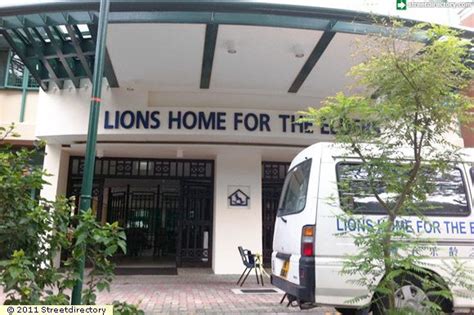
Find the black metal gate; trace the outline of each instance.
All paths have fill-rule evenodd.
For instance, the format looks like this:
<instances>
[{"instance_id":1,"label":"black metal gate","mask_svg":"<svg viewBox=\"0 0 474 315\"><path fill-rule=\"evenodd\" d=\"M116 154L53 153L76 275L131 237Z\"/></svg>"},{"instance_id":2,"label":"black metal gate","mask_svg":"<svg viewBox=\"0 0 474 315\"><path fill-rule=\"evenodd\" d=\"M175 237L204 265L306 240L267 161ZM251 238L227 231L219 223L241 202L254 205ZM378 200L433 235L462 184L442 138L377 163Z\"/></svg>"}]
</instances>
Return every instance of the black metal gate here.
<instances>
[{"instance_id":1,"label":"black metal gate","mask_svg":"<svg viewBox=\"0 0 474 315\"><path fill-rule=\"evenodd\" d=\"M211 261L210 252L210 248L212 233L212 184L199 181L183 181L183 188L180 218L178 226L179 233L178 250L178 266L183 264L188 265L210 265Z\"/></svg>"},{"instance_id":2,"label":"black metal gate","mask_svg":"<svg viewBox=\"0 0 474 315\"><path fill-rule=\"evenodd\" d=\"M122 191L114 192L109 188L109 193L107 217L107 222L118 222L120 227L126 227L126 218L128 193L126 191Z\"/></svg>"},{"instance_id":3,"label":"black metal gate","mask_svg":"<svg viewBox=\"0 0 474 315\"><path fill-rule=\"evenodd\" d=\"M162 214L160 218L162 221L156 230L156 240L154 244L154 256L160 256L173 255L177 254L177 243L179 232L178 227L180 203L180 194L166 192L161 194L161 204L160 208Z\"/></svg>"},{"instance_id":4,"label":"black metal gate","mask_svg":"<svg viewBox=\"0 0 474 315\"><path fill-rule=\"evenodd\" d=\"M290 164L285 162L263 162L262 165L262 243L264 263L267 264L270 262L271 258L273 239L274 227L280 196L282 190L285 177Z\"/></svg>"},{"instance_id":5,"label":"black metal gate","mask_svg":"<svg viewBox=\"0 0 474 315\"><path fill-rule=\"evenodd\" d=\"M164 160L104 158L96 161L95 170L95 190L100 201L97 211L100 220L103 201L104 189L104 182L108 179L142 179L161 180L165 184L167 179L179 184L176 192L160 191L159 185L156 189L150 188L145 190L128 185L124 187L108 188L107 211L106 222L118 222L125 230L127 234L128 256L160 256L168 254L176 255L177 266L183 265L210 266L211 262L212 235L213 191L214 169L213 161L191 160ZM79 191L83 168L83 157L71 157L69 177L69 195L79 195Z\"/></svg>"},{"instance_id":6,"label":"black metal gate","mask_svg":"<svg viewBox=\"0 0 474 315\"><path fill-rule=\"evenodd\" d=\"M92 200L91 205L92 211L96 214L96 218L100 221L102 216L103 198L103 180L94 178L92 192ZM68 197L75 196L75 213L77 214L79 208L81 191L82 179L80 178L72 178L69 175L68 190L68 194L67 192Z\"/></svg>"}]
</instances>

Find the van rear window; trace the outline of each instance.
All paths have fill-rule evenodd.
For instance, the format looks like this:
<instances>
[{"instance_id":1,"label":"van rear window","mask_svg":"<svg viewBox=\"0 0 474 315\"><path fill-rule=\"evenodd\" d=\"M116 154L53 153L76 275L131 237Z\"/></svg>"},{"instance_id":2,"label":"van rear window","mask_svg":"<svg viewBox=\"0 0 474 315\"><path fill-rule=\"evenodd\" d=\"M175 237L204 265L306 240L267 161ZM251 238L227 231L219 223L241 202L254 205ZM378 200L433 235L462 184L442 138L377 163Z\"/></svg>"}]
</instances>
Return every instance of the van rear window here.
<instances>
[{"instance_id":1,"label":"van rear window","mask_svg":"<svg viewBox=\"0 0 474 315\"><path fill-rule=\"evenodd\" d=\"M461 170L457 168L454 168L442 173L430 173L430 183L431 189L424 197L414 201L423 214L429 216L464 216L469 215L470 211L467 201L465 184ZM353 163L338 163L336 167L340 204L343 210L358 214L385 214L385 212L369 189L368 176L361 164ZM378 194L386 201L390 201L390 196L387 192L381 180L377 186Z\"/></svg>"},{"instance_id":2,"label":"van rear window","mask_svg":"<svg viewBox=\"0 0 474 315\"><path fill-rule=\"evenodd\" d=\"M306 204L306 200L311 164L311 158L293 167L287 174L283 187L277 215L282 216L297 213L303 210Z\"/></svg>"}]
</instances>

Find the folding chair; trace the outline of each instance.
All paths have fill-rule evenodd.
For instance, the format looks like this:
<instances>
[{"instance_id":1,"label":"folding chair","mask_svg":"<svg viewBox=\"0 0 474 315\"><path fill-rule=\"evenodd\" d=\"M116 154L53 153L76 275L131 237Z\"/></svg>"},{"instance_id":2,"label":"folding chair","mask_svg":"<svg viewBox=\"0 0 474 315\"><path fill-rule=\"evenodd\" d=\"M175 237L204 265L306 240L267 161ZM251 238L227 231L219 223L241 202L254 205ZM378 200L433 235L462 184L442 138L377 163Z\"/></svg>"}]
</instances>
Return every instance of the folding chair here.
<instances>
[{"instance_id":1,"label":"folding chair","mask_svg":"<svg viewBox=\"0 0 474 315\"><path fill-rule=\"evenodd\" d=\"M245 282L252 269L255 269L255 273L257 282L259 285L261 281L261 285L264 286L262 274L260 272L260 282L259 280L259 276L258 271L260 267L260 265L255 259L255 255L252 254L250 250L243 249L242 246L239 246L238 249L243 263L245 267L245 270L244 270L236 284L242 286Z\"/></svg>"}]
</instances>

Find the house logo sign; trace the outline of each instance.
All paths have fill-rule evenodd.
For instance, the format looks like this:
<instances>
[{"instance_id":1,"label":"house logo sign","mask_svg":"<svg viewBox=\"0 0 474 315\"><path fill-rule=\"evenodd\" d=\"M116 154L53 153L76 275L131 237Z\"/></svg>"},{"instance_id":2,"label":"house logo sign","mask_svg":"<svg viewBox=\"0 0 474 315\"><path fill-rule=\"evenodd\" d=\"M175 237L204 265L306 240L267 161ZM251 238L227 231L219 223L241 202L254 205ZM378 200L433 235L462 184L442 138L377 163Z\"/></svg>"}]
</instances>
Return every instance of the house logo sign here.
<instances>
[{"instance_id":1,"label":"house logo sign","mask_svg":"<svg viewBox=\"0 0 474 315\"><path fill-rule=\"evenodd\" d=\"M238 189L228 196L230 206L242 207L246 207L250 205L249 204L250 197L246 194L240 189Z\"/></svg>"}]
</instances>

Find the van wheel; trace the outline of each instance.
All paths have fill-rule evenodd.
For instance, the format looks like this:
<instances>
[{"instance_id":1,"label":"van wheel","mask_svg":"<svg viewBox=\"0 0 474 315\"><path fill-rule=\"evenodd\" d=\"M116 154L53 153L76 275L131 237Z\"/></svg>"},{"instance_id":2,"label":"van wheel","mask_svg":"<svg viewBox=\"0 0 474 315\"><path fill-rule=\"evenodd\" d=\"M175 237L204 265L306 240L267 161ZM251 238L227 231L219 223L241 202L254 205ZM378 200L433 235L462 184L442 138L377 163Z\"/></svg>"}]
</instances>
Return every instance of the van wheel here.
<instances>
[{"instance_id":1,"label":"van wheel","mask_svg":"<svg viewBox=\"0 0 474 315\"><path fill-rule=\"evenodd\" d=\"M370 312L369 311L368 309L362 309L344 308L335 308L337 312L341 313L343 315L366 315Z\"/></svg>"},{"instance_id":2,"label":"van wheel","mask_svg":"<svg viewBox=\"0 0 474 315\"><path fill-rule=\"evenodd\" d=\"M429 294L422 289L422 286L419 280L411 276L407 276L402 279L396 280L398 284L398 287L395 291L395 306L397 310L402 310L406 312L414 312L412 314L427 314L431 311L426 307L426 302L430 300L432 302L440 306L443 311L448 313L450 312L449 301L438 296L429 298ZM378 295L374 295L372 309L374 315L387 315L386 309L388 308L388 296L381 297Z\"/></svg>"}]
</instances>

